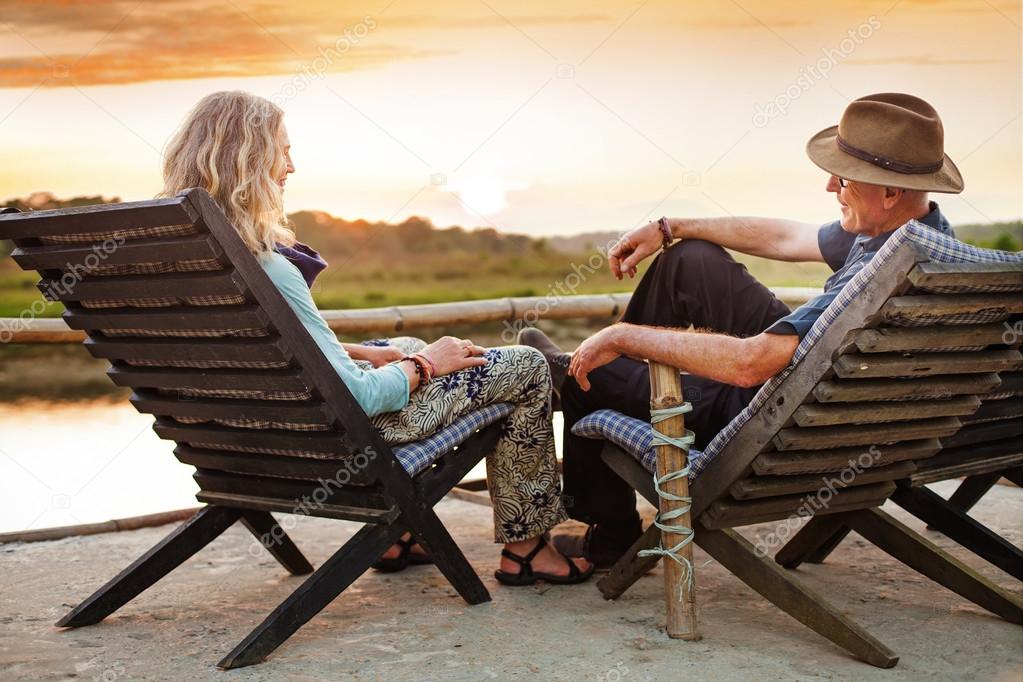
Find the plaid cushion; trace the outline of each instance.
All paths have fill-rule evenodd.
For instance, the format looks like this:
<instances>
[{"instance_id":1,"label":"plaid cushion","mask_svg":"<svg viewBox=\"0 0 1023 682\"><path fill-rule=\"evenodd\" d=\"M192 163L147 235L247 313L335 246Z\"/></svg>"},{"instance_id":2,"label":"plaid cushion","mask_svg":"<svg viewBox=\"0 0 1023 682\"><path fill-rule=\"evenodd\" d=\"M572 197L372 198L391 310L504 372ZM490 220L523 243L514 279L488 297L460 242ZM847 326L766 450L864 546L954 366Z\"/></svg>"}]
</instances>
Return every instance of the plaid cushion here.
<instances>
[{"instance_id":1,"label":"plaid cushion","mask_svg":"<svg viewBox=\"0 0 1023 682\"><path fill-rule=\"evenodd\" d=\"M704 469L726 446L735 435L766 403L791 372L794 365L803 358L844 310L866 290L873 280L878 270L886 264L899 248L914 248L927 260L943 263L1023 263L1023 254L975 247L938 232L914 219L897 230L864 268L845 285L839 294L817 320L797 347L790 365L763 385L747 407L719 432L708 444L698 464L694 461L694 474ZM940 287L941 293L993 292L1020 290L1014 285L989 287ZM973 324L991 321L989 312L974 314L961 314L943 319L944 324ZM622 447L639 459L649 471L654 469L647 464L655 459L648 443L646 449L638 449L633 440L633 448ZM633 420L644 425L649 434L649 425L639 420ZM631 419L619 414L620 419Z\"/></svg>"},{"instance_id":2,"label":"plaid cushion","mask_svg":"<svg viewBox=\"0 0 1023 682\"><path fill-rule=\"evenodd\" d=\"M109 239L118 240L131 240L187 236L198 233L196 227L191 224L179 224L181 225L159 226L130 228L103 232L81 233L41 236L40 241L45 244L82 244L105 241Z\"/></svg>"},{"instance_id":3,"label":"plaid cushion","mask_svg":"<svg viewBox=\"0 0 1023 682\"><path fill-rule=\"evenodd\" d=\"M648 471L653 472L656 467L656 453L652 445L652 431L650 423L620 413L609 409L601 409L590 414L577 422L571 430L574 435L582 437L607 440L617 445L637 459ZM689 462L691 467L690 480L704 469L706 464L704 453L695 449L689 449Z\"/></svg>"},{"instance_id":4,"label":"plaid cushion","mask_svg":"<svg viewBox=\"0 0 1023 682\"><path fill-rule=\"evenodd\" d=\"M409 474L413 476L424 470L438 458L466 440L476 431L508 416L514 409L514 405L507 403L495 403L464 415L440 431L420 441L396 446L392 449L396 457Z\"/></svg>"}]
</instances>

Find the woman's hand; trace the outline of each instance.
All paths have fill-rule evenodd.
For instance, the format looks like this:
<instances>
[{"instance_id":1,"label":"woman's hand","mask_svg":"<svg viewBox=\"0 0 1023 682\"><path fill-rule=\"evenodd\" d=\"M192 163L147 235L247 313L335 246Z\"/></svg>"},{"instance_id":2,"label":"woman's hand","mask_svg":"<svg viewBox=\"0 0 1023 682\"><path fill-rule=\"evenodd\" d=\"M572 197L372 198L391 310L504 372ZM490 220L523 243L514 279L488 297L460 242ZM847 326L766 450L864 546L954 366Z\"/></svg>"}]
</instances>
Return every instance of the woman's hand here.
<instances>
[{"instance_id":1,"label":"woman's hand","mask_svg":"<svg viewBox=\"0 0 1023 682\"><path fill-rule=\"evenodd\" d=\"M361 350L360 354L364 360L371 362L376 369L401 359L406 356L401 350L394 346L389 345L387 346L366 346Z\"/></svg>"},{"instance_id":2,"label":"woman's hand","mask_svg":"<svg viewBox=\"0 0 1023 682\"><path fill-rule=\"evenodd\" d=\"M631 278L635 276L638 264L644 259L662 247L663 241L663 235L657 222L652 222L635 229L623 235L608 253L610 266L613 274L620 281L625 273Z\"/></svg>"},{"instance_id":3,"label":"woman's hand","mask_svg":"<svg viewBox=\"0 0 1023 682\"><path fill-rule=\"evenodd\" d=\"M469 367L486 365L487 361L484 357L485 349L472 343L471 341L449 336L445 336L430 344L420 351L420 354L428 358L435 368L435 376L442 376Z\"/></svg>"}]
</instances>

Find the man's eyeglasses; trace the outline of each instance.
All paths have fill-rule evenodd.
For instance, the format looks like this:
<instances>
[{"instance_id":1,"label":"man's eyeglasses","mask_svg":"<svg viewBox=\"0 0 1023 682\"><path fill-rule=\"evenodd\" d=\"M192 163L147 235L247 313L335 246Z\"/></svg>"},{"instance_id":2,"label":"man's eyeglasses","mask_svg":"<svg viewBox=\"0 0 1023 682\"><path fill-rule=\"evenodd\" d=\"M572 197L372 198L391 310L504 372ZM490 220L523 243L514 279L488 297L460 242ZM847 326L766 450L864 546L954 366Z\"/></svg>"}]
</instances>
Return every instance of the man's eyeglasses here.
<instances>
[{"instance_id":1,"label":"man's eyeglasses","mask_svg":"<svg viewBox=\"0 0 1023 682\"><path fill-rule=\"evenodd\" d=\"M846 179L836 176L836 178L840 187L840 188L844 189L848 186L848 182Z\"/></svg>"}]
</instances>

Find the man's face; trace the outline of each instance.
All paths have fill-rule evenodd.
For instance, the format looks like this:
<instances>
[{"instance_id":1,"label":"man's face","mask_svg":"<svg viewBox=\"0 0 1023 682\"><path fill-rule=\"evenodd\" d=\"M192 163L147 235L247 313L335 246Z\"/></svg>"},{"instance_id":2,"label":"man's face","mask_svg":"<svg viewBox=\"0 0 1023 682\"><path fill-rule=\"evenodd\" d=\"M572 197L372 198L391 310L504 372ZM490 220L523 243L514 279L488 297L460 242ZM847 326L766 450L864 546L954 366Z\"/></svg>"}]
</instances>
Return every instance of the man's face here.
<instances>
[{"instance_id":1,"label":"man's face","mask_svg":"<svg viewBox=\"0 0 1023 682\"><path fill-rule=\"evenodd\" d=\"M834 192L841 207L841 226L846 232L875 236L880 233L888 217L889 211L885 206L886 188L882 186L850 181L846 180L844 189L841 185L837 176L831 175L825 188L830 192Z\"/></svg>"}]
</instances>

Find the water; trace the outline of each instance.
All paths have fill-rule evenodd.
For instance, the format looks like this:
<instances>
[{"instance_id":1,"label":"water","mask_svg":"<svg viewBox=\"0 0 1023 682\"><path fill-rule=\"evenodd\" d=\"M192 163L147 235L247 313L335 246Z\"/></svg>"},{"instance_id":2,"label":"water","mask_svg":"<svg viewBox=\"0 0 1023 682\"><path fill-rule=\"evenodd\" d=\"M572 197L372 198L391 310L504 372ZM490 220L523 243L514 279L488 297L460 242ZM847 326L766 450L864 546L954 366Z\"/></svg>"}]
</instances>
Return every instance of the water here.
<instances>
[{"instance_id":1,"label":"water","mask_svg":"<svg viewBox=\"0 0 1023 682\"><path fill-rule=\"evenodd\" d=\"M0 532L89 523L197 506L195 495L198 489L191 477L194 469L177 461L172 454L174 442L159 439L152 429L153 417L140 414L128 403L103 401L72 403L36 402L0 405ZM555 414L555 433L560 453L561 413ZM467 477L479 478L485 475L482 462Z\"/></svg>"}]
</instances>

